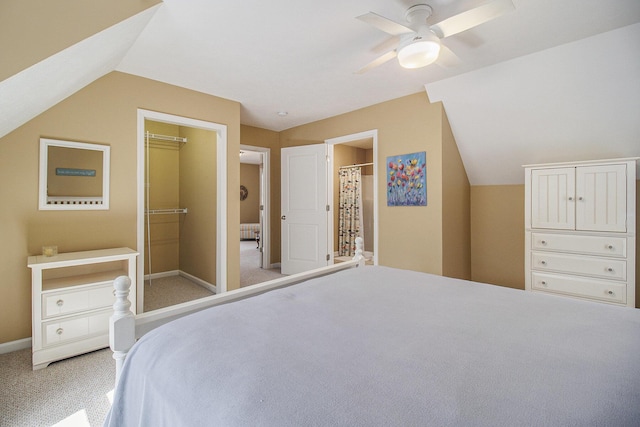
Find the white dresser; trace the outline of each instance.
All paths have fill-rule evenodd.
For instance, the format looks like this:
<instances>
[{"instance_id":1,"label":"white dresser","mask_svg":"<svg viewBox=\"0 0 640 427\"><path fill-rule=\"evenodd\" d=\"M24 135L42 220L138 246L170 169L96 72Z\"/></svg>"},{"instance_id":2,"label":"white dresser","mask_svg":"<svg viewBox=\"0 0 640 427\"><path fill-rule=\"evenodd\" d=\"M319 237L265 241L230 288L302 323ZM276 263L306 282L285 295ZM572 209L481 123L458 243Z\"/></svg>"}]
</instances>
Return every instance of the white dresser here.
<instances>
[{"instance_id":1,"label":"white dresser","mask_svg":"<svg viewBox=\"0 0 640 427\"><path fill-rule=\"evenodd\" d=\"M636 157L610 160L532 165L525 165L525 290L552 293L620 305L635 307L636 177Z\"/></svg>"},{"instance_id":2,"label":"white dresser","mask_svg":"<svg viewBox=\"0 0 640 427\"><path fill-rule=\"evenodd\" d=\"M33 256L28 258L28 265L32 272L32 346L34 370L44 368L51 362L109 346L108 332L113 303L115 302L113 281L117 276L126 275L131 279L132 284L129 298L135 311L136 258L138 253L128 248L109 249L59 254L51 257Z\"/></svg>"}]
</instances>

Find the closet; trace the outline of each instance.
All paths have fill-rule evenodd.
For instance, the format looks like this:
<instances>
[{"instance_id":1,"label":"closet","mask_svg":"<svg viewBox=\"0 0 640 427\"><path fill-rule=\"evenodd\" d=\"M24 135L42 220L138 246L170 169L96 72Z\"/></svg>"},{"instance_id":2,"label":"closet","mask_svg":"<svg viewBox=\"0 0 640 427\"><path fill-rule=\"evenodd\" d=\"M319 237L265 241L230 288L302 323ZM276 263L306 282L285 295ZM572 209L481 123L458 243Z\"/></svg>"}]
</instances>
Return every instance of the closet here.
<instances>
[{"instance_id":1,"label":"closet","mask_svg":"<svg viewBox=\"0 0 640 427\"><path fill-rule=\"evenodd\" d=\"M637 158L531 165L525 165L525 290L544 292L627 306L635 307L636 164Z\"/></svg>"}]
</instances>

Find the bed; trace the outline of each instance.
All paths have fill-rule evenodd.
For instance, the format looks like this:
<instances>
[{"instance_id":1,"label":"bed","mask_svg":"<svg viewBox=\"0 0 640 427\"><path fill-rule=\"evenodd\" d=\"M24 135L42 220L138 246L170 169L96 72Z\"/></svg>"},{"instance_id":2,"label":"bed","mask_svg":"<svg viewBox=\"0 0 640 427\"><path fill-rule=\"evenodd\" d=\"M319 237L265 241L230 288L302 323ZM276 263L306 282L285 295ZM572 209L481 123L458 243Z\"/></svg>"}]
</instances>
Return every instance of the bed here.
<instances>
[{"instance_id":1,"label":"bed","mask_svg":"<svg viewBox=\"0 0 640 427\"><path fill-rule=\"evenodd\" d=\"M157 426L300 426L305 425L396 426L582 426L589 425L636 426L640 424L640 310L523 291L380 266L352 268L194 313L163 325L145 334L130 350L123 364L106 426L152 425Z\"/></svg>"},{"instance_id":2,"label":"bed","mask_svg":"<svg viewBox=\"0 0 640 427\"><path fill-rule=\"evenodd\" d=\"M256 240L256 239L260 232L260 223L240 223L240 239L243 240Z\"/></svg>"}]
</instances>

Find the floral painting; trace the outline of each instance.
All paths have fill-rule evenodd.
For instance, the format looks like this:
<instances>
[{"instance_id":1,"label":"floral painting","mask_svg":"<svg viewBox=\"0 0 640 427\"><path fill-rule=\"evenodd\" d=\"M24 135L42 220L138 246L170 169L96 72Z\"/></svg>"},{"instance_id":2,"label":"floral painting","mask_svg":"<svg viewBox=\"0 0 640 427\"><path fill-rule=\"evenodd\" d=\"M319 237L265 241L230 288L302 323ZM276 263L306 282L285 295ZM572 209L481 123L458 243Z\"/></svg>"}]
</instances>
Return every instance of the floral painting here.
<instances>
[{"instance_id":1,"label":"floral painting","mask_svg":"<svg viewBox=\"0 0 640 427\"><path fill-rule=\"evenodd\" d=\"M427 206L426 179L426 151L416 153L387 157L387 206Z\"/></svg>"}]
</instances>

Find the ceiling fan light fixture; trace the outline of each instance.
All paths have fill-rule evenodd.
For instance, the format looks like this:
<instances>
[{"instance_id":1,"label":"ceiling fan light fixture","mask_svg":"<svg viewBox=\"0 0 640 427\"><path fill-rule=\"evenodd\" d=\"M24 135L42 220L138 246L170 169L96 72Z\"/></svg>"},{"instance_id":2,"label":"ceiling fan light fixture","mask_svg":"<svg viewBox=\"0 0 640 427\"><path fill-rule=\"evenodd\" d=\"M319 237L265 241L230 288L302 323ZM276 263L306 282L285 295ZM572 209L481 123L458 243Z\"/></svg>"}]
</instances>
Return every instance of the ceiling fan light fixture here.
<instances>
[{"instance_id":1,"label":"ceiling fan light fixture","mask_svg":"<svg viewBox=\"0 0 640 427\"><path fill-rule=\"evenodd\" d=\"M424 67L436 61L440 52L440 39L433 33L427 29L426 31L419 31L417 35L408 39L399 49L397 55L400 65L404 68L412 69Z\"/></svg>"}]
</instances>

